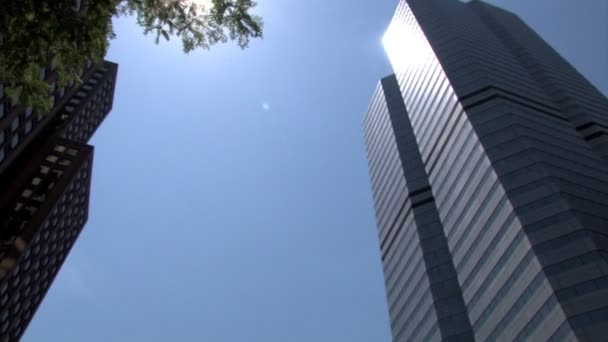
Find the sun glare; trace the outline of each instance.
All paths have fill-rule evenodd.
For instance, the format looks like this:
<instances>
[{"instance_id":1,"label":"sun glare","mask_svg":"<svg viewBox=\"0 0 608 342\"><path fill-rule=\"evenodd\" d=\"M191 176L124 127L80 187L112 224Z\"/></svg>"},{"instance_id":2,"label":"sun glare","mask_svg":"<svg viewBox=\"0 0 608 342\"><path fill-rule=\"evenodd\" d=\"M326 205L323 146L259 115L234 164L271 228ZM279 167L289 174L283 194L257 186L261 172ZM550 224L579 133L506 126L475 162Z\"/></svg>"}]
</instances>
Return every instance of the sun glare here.
<instances>
[{"instance_id":1,"label":"sun glare","mask_svg":"<svg viewBox=\"0 0 608 342\"><path fill-rule=\"evenodd\" d=\"M401 20L393 20L382 38L382 42L386 52L392 65L395 70L411 67L415 67L425 62L431 49L423 34L418 34L408 27Z\"/></svg>"}]
</instances>

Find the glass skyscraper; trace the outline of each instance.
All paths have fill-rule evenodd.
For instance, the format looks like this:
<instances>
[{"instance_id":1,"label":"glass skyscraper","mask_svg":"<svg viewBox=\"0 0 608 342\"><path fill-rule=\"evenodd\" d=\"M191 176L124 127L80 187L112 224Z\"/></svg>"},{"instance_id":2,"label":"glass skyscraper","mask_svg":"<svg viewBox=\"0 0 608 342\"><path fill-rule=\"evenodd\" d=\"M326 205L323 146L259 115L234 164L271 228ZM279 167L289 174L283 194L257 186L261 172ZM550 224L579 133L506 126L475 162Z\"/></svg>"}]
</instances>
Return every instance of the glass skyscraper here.
<instances>
[{"instance_id":1,"label":"glass skyscraper","mask_svg":"<svg viewBox=\"0 0 608 342\"><path fill-rule=\"evenodd\" d=\"M436 0L401 0L382 42L395 72L379 82L363 122L393 337L394 341L606 341L608 334L608 100L516 15L480 1Z\"/></svg>"},{"instance_id":2,"label":"glass skyscraper","mask_svg":"<svg viewBox=\"0 0 608 342\"><path fill-rule=\"evenodd\" d=\"M24 106L13 105L2 90L0 98L0 342L18 341L32 318L87 220L93 156L93 147L86 144L112 107L118 65L110 62L104 62L98 65L90 64L81 76L82 84L73 84L67 87L58 87L54 69L41 70L40 77L50 83L50 95L54 108L48 113L38 113Z\"/></svg>"}]
</instances>

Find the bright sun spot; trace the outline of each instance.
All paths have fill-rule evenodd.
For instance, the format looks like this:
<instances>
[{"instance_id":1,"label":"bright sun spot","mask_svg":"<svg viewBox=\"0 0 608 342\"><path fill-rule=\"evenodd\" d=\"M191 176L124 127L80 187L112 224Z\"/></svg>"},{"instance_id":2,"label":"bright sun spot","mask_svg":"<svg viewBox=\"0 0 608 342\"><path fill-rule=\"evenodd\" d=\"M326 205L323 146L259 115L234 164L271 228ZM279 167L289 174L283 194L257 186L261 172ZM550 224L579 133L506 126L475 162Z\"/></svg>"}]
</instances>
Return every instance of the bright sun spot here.
<instances>
[{"instance_id":1,"label":"bright sun spot","mask_svg":"<svg viewBox=\"0 0 608 342\"><path fill-rule=\"evenodd\" d=\"M267 102L263 102L262 104L262 108L264 111L268 111L270 110L270 106Z\"/></svg>"},{"instance_id":2,"label":"bright sun spot","mask_svg":"<svg viewBox=\"0 0 608 342\"><path fill-rule=\"evenodd\" d=\"M389 59L395 70L410 67L416 67L425 61L431 51L430 47L422 33L417 34L400 20L393 20L383 37L382 42Z\"/></svg>"}]
</instances>

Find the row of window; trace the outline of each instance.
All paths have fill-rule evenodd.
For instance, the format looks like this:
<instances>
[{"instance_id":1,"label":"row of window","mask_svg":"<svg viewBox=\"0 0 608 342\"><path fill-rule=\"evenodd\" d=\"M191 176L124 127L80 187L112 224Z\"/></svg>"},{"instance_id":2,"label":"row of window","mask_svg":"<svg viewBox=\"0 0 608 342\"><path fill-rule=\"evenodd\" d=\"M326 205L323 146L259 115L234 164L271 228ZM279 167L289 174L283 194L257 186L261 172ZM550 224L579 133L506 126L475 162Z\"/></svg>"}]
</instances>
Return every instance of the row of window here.
<instances>
[{"instance_id":1,"label":"row of window","mask_svg":"<svg viewBox=\"0 0 608 342\"><path fill-rule=\"evenodd\" d=\"M36 117L32 119L32 108L28 107L18 114L11 120L9 127L4 128L0 128L0 164L4 161L11 151L17 148L27 135L31 133L37 122L41 121L44 116L42 113L37 113ZM49 95L53 108L55 103L65 96L68 89L72 88L76 82L72 81L65 87L58 87L55 80L49 80ZM6 115L6 108L10 101L5 95L5 91L4 84L0 83L0 120ZM91 84L95 84L103 75L103 71L96 71L90 81L90 85L84 85L83 88L88 90L92 89ZM46 68L41 68L39 75L41 80L49 79L50 75ZM75 99L71 99L69 108L73 109L72 105L79 102ZM87 62L87 70L93 65L89 62ZM105 99L104 104L106 108L109 100ZM55 67L52 64L50 70L54 71ZM110 87L107 85L104 89L104 97L105 95L105 90ZM105 71L108 69L102 66L101 70ZM10 111L15 110L11 106Z\"/></svg>"},{"instance_id":2,"label":"row of window","mask_svg":"<svg viewBox=\"0 0 608 342\"><path fill-rule=\"evenodd\" d=\"M49 216L24 253L19 264L11 271L11 275L0 282L0 335L18 338L29 321L38 306L78 235L83 224L85 212L86 180L88 176L88 161L80 171L51 212Z\"/></svg>"},{"instance_id":3,"label":"row of window","mask_svg":"<svg viewBox=\"0 0 608 342\"><path fill-rule=\"evenodd\" d=\"M102 87L97 87L96 84L102 79L104 75L102 71L98 70L83 84L65 108L65 112L60 117L61 120L68 122L67 126L61 134L65 138L72 140L83 142L88 141L90 137L109 110L109 100L107 97L111 85L110 80L106 80ZM83 108L76 109L86 98L87 100ZM87 99L91 91L96 93Z\"/></svg>"},{"instance_id":4,"label":"row of window","mask_svg":"<svg viewBox=\"0 0 608 342\"><path fill-rule=\"evenodd\" d=\"M509 292L524 273L528 269L534 258L534 253L530 249L519 263L513 272L509 276L505 283L500 288L500 289L485 308L474 323L473 326L478 331L487 321L492 315L492 314L503 300L510 294ZM476 299L474 304L476 304L478 299Z\"/></svg>"},{"instance_id":5,"label":"row of window","mask_svg":"<svg viewBox=\"0 0 608 342\"><path fill-rule=\"evenodd\" d=\"M497 341L507 327L513 320L522 310L525 306L532 298L536 293L536 292L543 284L547 284L543 273L539 272L534 279L526 289L511 307L505 316L501 319L500 323L496 326L492 332L488 337L488 341Z\"/></svg>"},{"instance_id":6,"label":"row of window","mask_svg":"<svg viewBox=\"0 0 608 342\"><path fill-rule=\"evenodd\" d=\"M480 257L471 261L476 263L473 268L465 278L462 285L463 289L467 289L473 280L477 279L478 274L491 258L491 254L495 253L498 247L506 233L513 230L514 228L518 229L519 225L513 225L516 221L516 216L514 212L510 212L508 216L504 219L493 221L488 221L481 231L489 231L492 226L496 227L500 224L498 232L491 232L494 234L488 246ZM510 257L513 252L513 249L519 246L524 234L523 232L519 232L511 241L504 241L509 243L509 246L488 274L489 276L484 279L484 282L491 281L493 275L500 273L504 264ZM461 271L465 265L469 263L472 254L468 253L465 256L457 266L457 270ZM472 246L468 251L475 250ZM508 211L505 211L505 216Z\"/></svg>"},{"instance_id":7,"label":"row of window","mask_svg":"<svg viewBox=\"0 0 608 342\"><path fill-rule=\"evenodd\" d=\"M426 308L419 321L413 329L409 331L407 338L402 340L416 340L412 338L419 332L421 326L430 319L433 314L433 309L432 296L429 289L427 290L417 304L406 320L402 321L395 318L394 317L393 321L398 323L400 327L395 335L395 341L401 341L402 337L406 337L405 335L408 330L407 328L414 322L416 314L420 315L423 308Z\"/></svg>"},{"instance_id":8,"label":"row of window","mask_svg":"<svg viewBox=\"0 0 608 342\"><path fill-rule=\"evenodd\" d=\"M524 246L521 243L525 236L524 232L520 230L516 236L512 239L507 248L498 261L490 271L490 276L486 277L481 284L475 291L468 303L469 310L473 310L476 306L478 302L484 295L488 289L494 282L497 278L493 275L504 274L504 269L515 254L516 249ZM520 268L526 268L533 257L531 250L530 249L523 260L514 270L510 277L514 274L521 274ZM463 286L463 290L468 292L470 283L470 281L476 277L476 273L471 272L470 277L466 279ZM512 225L508 224L503 226L499 234L505 234L501 232Z\"/></svg>"},{"instance_id":9,"label":"row of window","mask_svg":"<svg viewBox=\"0 0 608 342\"><path fill-rule=\"evenodd\" d=\"M548 277L557 274L579 267L589 264L597 262L602 259L606 260L608 263L608 252L595 250L590 252L567 259L555 264L545 267L544 270Z\"/></svg>"},{"instance_id":10,"label":"row of window","mask_svg":"<svg viewBox=\"0 0 608 342\"><path fill-rule=\"evenodd\" d=\"M37 122L41 121L44 116L42 113L38 113L33 117L33 110L29 107L25 107L21 112L15 113L15 115L11 121L9 127L5 129L0 128L0 163L4 161L10 152L12 150L16 149L19 144L31 133ZM52 107L54 107L56 101L63 97L66 91L65 87L57 88L56 81L51 81L49 84L49 94ZM0 97L0 120L4 115L5 99ZM44 77L41 79L46 79L47 75L46 69L42 67L40 77ZM0 94L4 96L4 88L0 85Z\"/></svg>"},{"instance_id":11,"label":"row of window","mask_svg":"<svg viewBox=\"0 0 608 342\"><path fill-rule=\"evenodd\" d=\"M48 154L45 160L48 164L43 164L40 166L39 173L32 177L29 183L24 188L19 198L13 207L13 211L6 220L6 228L2 233L2 239L11 244L15 237L19 235L19 231L23 228L45 201L48 195L55 183L64 173L63 169L71 164L72 158L78 154L77 150L61 145L57 145L52 152Z\"/></svg>"},{"instance_id":12,"label":"row of window","mask_svg":"<svg viewBox=\"0 0 608 342\"><path fill-rule=\"evenodd\" d=\"M535 332L538 327L543 321L553 310L557 306L558 302L557 298L552 294L543 305L534 315L531 319L522 330L516 337L514 341L517 342L523 342L528 341L530 336Z\"/></svg>"},{"instance_id":13,"label":"row of window","mask_svg":"<svg viewBox=\"0 0 608 342\"><path fill-rule=\"evenodd\" d=\"M0 164L6 157L10 150L16 149L19 144L23 139L26 136L32 131L33 127L32 110L28 106L22 115L15 116L11 121L9 127L6 129L0 128Z\"/></svg>"},{"instance_id":14,"label":"row of window","mask_svg":"<svg viewBox=\"0 0 608 342\"><path fill-rule=\"evenodd\" d=\"M434 318L431 326L427 334L433 333L434 326L438 326L437 317L434 310L434 306L431 306L427 311L411 333L408 338L408 340L413 341L420 340L418 336L421 333L425 333L422 329L425 325L429 323L429 319Z\"/></svg>"}]
</instances>

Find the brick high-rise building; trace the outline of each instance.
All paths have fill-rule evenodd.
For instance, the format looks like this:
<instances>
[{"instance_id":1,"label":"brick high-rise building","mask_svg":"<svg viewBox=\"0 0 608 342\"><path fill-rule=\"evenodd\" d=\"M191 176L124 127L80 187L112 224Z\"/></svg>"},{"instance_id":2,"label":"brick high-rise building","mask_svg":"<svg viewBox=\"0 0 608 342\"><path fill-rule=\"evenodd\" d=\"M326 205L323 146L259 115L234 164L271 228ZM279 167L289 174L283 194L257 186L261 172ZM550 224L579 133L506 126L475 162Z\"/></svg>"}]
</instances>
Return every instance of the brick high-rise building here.
<instances>
[{"instance_id":1,"label":"brick high-rise building","mask_svg":"<svg viewBox=\"0 0 608 342\"><path fill-rule=\"evenodd\" d=\"M480 1L434 0L401 0L383 41L395 74L381 79L363 123L377 219L393 337L395 341L605 341L608 330L608 100L516 15Z\"/></svg>"},{"instance_id":2,"label":"brick high-rise building","mask_svg":"<svg viewBox=\"0 0 608 342\"><path fill-rule=\"evenodd\" d=\"M29 323L83 227L87 219L93 155L93 148L86 143L111 109L118 65L108 62L98 65L89 65L82 77L82 84L61 88L57 87L53 70L41 70L41 78L49 81L53 106L51 113L36 113L28 108L10 105L10 101L4 97L4 92L0 90L0 341L18 341Z\"/></svg>"}]
</instances>

